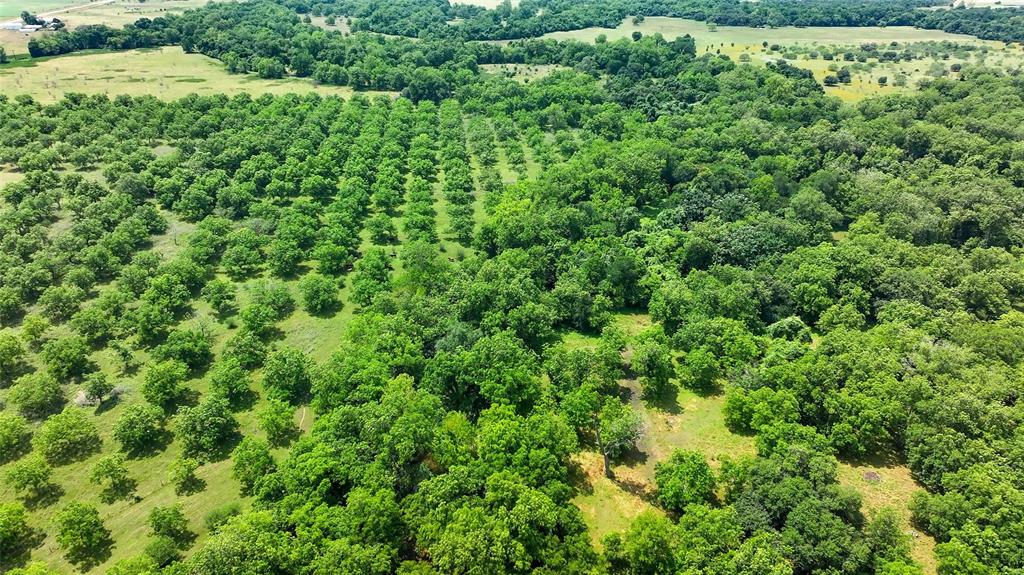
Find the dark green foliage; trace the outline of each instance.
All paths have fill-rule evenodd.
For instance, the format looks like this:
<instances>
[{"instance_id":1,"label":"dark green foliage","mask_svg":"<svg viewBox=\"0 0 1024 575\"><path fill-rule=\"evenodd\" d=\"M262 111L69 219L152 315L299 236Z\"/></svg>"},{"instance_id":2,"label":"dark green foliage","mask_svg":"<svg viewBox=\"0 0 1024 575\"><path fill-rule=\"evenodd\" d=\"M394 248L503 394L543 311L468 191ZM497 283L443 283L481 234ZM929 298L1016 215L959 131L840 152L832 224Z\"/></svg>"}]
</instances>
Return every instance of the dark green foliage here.
<instances>
[{"instance_id":1,"label":"dark green foliage","mask_svg":"<svg viewBox=\"0 0 1024 575\"><path fill-rule=\"evenodd\" d=\"M135 404L127 406L114 425L113 432L114 439L120 443L123 451L133 455L143 454L159 446L164 437L164 413L159 407L147 404Z\"/></svg>"},{"instance_id":2,"label":"dark green foliage","mask_svg":"<svg viewBox=\"0 0 1024 575\"><path fill-rule=\"evenodd\" d=\"M310 360L301 352L293 348L282 348L269 353L264 366L264 387L272 397L298 404L308 395L310 388Z\"/></svg>"},{"instance_id":3,"label":"dark green foliage","mask_svg":"<svg viewBox=\"0 0 1024 575\"><path fill-rule=\"evenodd\" d=\"M91 483L100 485L102 489L100 496L103 501L108 503L130 497L135 490L136 482L130 477L122 454L116 454L101 458L92 467L89 479Z\"/></svg>"},{"instance_id":4,"label":"dark green foliage","mask_svg":"<svg viewBox=\"0 0 1024 575\"><path fill-rule=\"evenodd\" d=\"M29 445L30 432L27 421L19 415L7 413L0 413L0 464L16 459L24 453Z\"/></svg>"},{"instance_id":5,"label":"dark green foliage","mask_svg":"<svg viewBox=\"0 0 1024 575\"><path fill-rule=\"evenodd\" d=\"M242 495L249 495L253 493L263 478L274 471L276 466L270 451L270 445L264 440L251 437L247 437L241 441L231 454L233 463L232 472L233 476L241 483Z\"/></svg>"},{"instance_id":6,"label":"dark green foliage","mask_svg":"<svg viewBox=\"0 0 1024 575\"><path fill-rule=\"evenodd\" d=\"M17 408L20 413L28 418L41 419L52 413L59 411L63 406L66 400L64 392L55 378L45 373L35 373L23 376L12 386L7 396L8 401Z\"/></svg>"},{"instance_id":7,"label":"dark green foliage","mask_svg":"<svg viewBox=\"0 0 1024 575\"><path fill-rule=\"evenodd\" d=\"M188 376L188 365L176 360L168 360L150 365L144 373L141 389L142 395L148 402L165 410L169 409L182 399L186 392L184 384Z\"/></svg>"},{"instance_id":8,"label":"dark green foliage","mask_svg":"<svg viewBox=\"0 0 1024 575\"><path fill-rule=\"evenodd\" d=\"M61 510L55 520L56 540L68 561L88 568L102 561L112 543L109 530L104 526L98 511L95 507L83 503L72 502Z\"/></svg>"},{"instance_id":9,"label":"dark green foliage","mask_svg":"<svg viewBox=\"0 0 1024 575\"><path fill-rule=\"evenodd\" d=\"M48 418L35 433L33 439L33 446L48 462L55 464L63 464L84 458L100 449L101 440L95 425L82 409L68 408L63 411Z\"/></svg>"},{"instance_id":10,"label":"dark green foliage","mask_svg":"<svg viewBox=\"0 0 1024 575\"><path fill-rule=\"evenodd\" d=\"M314 273L303 277L299 284L299 288L302 295L303 305L307 312L313 315L321 315L337 310L340 304L338 296L338 285L334 279Z\"/></svg>"},{"instance_id":11,"label":"dark green foliage","mask_svg":"<svg viewBox=\"0 0 1024 575\"><path fill-rule=\"evenodd\" d=\"M205 399L195 407L185 407L180 409L175 419L175 437L181 441L183 450L186 456L204 460L212 459L225 455L237 430L237 423L230 411L228 403L225 399L213 396Z\"/></svg>"}]
</instances>

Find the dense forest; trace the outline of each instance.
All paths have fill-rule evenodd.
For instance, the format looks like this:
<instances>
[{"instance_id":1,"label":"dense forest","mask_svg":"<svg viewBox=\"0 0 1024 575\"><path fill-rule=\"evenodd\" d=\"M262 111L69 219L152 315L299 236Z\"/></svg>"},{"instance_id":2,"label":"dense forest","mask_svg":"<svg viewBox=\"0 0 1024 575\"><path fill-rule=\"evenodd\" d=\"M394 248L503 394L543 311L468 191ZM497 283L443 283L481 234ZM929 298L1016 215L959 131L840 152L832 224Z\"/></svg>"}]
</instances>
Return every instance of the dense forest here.
<instances>
[{"instance_id":1,"label":"dense forest","mask_svg":"<svg viewBox=\"0 0 1024 575\"><path fill-rule=\"evenodd\" d=\"M0 501L0 567L15 575L54 574L31 557L42 543L83 572L103 564L117 544L103 511L113 504L146 505L129 465L181 450L160 476L174 502L151 507L133 536L148 538L143 552L108 566L113 575L543 574L908 575L923 573L894 508L868 512L859 493L838 481L839 462L879 456L906 465L923 488L909 504L915 528L934 538L939 575L1020 575L1024 562L1024 77L968 65L954 78L927 79L917 90L847 105L827 95L810 73L780 62L757 67L709 54L697 58L692 38L649 37L591 44L530 39L499 46L463 39L532 36L564 25L617 24L623 14L672 14L736 24L898 24L921 13L938 27L987 22L992 35L1012 37L1024 31L1014 10L912 11L927 2L703 1L524 2L491 10L432 1L284 3L259 0L208 6L124 28L86 27L33 40L35 54L173 44L220 59L235 72L298 76L401 96L190 96L179 101L72 94L49 106L25 96L0 94L0 163L21 176L0 188L0 461L11 498ZM724 397L721 415L730 432L752 438L757 451L711 464L705 454L682 446L656 465L650 509L596 543L577 505L581 453L597 454L606 472L635 456L644 431L631 384L644 404L668 404L679 390ZM301 312L315 318L352 314L326 359L285 343L285 323ZM205 537L197 541L181 503L210 488L201 471L226 464L240 489L204 513ZM525 84L479 71L481 64L559 64L566 68ZM99 505L62 492L63 474L85 461ZM350 35L314 28L299 13L350 15L359 31ZM615 319L628 310L649 316L651 325L629 333ZM96 414L119 402L116 420L98 425ZM172 227L186 230L169 249L157 250ZM296 424L296 411L316 413L311 427ZM566 333L586 338L587 346L565 346Z\"/></svg>"}]
</instances>

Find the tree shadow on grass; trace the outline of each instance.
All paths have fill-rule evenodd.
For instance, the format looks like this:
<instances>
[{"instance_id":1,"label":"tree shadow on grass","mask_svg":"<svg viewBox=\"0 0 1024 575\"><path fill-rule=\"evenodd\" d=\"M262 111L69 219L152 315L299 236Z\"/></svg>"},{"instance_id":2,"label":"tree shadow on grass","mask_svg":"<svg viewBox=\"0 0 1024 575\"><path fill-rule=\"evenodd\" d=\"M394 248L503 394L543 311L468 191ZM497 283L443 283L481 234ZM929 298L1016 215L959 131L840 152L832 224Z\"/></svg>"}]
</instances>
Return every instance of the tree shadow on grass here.
<instances>
[{"instance_id":1,"label":"tree shadow on grass","mask_svg":"<svg viewBox=\"0 0 1024 575\"><path fill-rule=\"evenodd\" d=\"M129 478L109 485L100 492L100 500L108 505L120 500L135 500L136 502L141 499L136 494L137 482L133 479Z\"/></svg>"},{"instance_id":2,"label":"tree shadow on grass","mask_svg":"<svg viewBox=\"0 0 1024 575\"><path fill-rule=\"evenodd\" d=\"M26 509L32 511L45 508L53 505L64 495L65 491L61 486L55 483L49 483L23 499Z\"/></svg>"},{"instance_id":3,"label":"tree shadow on grass","mask_svg":"<svg viewBox=\"0 0 1024 575\"><path fill-rule=\"evenodd\" d=\"M45 539L45 532L37 529L30 529L30 531L26 536L4 550L4 554L0 558L0 573L4 573L13 569L23 567L30 561L32 549L39 547Z\"/></svg>"},{"instance_id":4,"label":"tree shadow on grass","mask_svg":"<svg viewBox=\"0 0 1024 575\"><path fill-rule=\"evenodd\" d=\"M181 496L186 496L201 492L205 490L207 486L207 482L201 478L195 477L194 475L190 477L182 484L175 489L175 494Z\"/></svg>"},{"instance_id":5,"label":"tree shadow on grass","mask_svg":"<svg viewBox=\"0 0 1024 575\"><path fill-rule=\"evenodd\" d=\"M67 560L83 572L89 571L108 560L111 556L114 543L109 534L105 533L102 540L97 544L87 548L70 551L66 554Z\"/></svg>"},{"instance_id":6,"label":"tree shadow on grass","mask_svg":"<svg viewBox=\"0 0 1024 575\"><path fill-rule=\"evenodd\" d=\"M645 465L649 458L648 454L635 446L633 446L621 455L613 460L614 463L620 464L632 468Z\"/></svg>"},{"instance_id":7,"label":"tree shadow on grass","mask_svg":"<svg viewBox=\"0 0 1024 575\"><path fill-rule=\"evenodd\" d=\"M154 456L164 451L170 444L173 440L173 433L167 429L161 429L157 436L151 441L141 448L129 450L127 453L127 457L132 460L139 460Z\"/></svg>"},{"instance_id":8,"label":"tree shadow on grass","mask_svg":"<svg viewBox=\"0 0 1024 575\"><path fill-rule=\"evenodd\" d=\"M574 493L575 494L591 495L595 492L589 476L580 464L575 461L570 461L567 467L568 475L568 482Z\"/></svg>"},{"instance_id":9,"label":"tree shadow on grass","mask_svg":"<svg viewBox=\"0 0 1024 575\"><path fill-rule=\"evenodd\" d=\"M657 493L652 487L645 483L628 478L616 478L612 481L624 491L637 497L647 503L653 505L657 505Z\"/></svg>"},{"instance_id":10,"label":"tree shadow on grass","mask_svg":"<svg viewBox=\"0 0 1024 575\"><path fill-rule=\"evenodd\" d=\"M643 398L646 405L660 410L668 414L677 415L683 412L678 402L679 388L675 385L669 385L665 391L655 396L644 396Z\"/></svg>"},{"instance_id":11,"label":"tree shadow on grass","mask_svg":"<svg viewBox=\"0 0 1024 575\"><path fill-rule=\"evenodd\" d=\"M94 414L98 416L103 414L117 406L120 402L120 394L112 394L106 398L100 401L95 407Z\"/></svg>"}]
</instances>

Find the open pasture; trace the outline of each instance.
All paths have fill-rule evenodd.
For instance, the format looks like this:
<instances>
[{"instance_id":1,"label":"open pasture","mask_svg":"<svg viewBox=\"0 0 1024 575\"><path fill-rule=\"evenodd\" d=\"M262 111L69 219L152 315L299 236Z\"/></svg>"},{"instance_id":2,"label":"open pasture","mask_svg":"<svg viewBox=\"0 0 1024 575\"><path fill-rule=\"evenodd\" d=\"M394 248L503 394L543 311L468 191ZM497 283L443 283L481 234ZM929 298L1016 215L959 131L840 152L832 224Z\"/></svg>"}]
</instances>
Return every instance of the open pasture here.
<instances>
[{"instance_id":1,"label":"open pasture","mask_svg":"<svg viewBox=\"0 0 1024 575\"><path fill-rule=\"evenodd\" d=\"M134 50L125 52L80 54L36 60L30 65L0 66L0 82L7 94L28 94L40 101L50 103L61 99L66 92L136 96L151 95L166 99L176 99L192 93L206 95L223 93L229 95L246 92L256 94L270 93L274 94L319 92L325 95L350 95L352 90L345 87L316 85L309 79L289 78L277 80L265 80L252 75L236 75L228 73L220 61L198 54L186 54L178 47L165 47L160 49Z\"/></svg>"}]
</instances>

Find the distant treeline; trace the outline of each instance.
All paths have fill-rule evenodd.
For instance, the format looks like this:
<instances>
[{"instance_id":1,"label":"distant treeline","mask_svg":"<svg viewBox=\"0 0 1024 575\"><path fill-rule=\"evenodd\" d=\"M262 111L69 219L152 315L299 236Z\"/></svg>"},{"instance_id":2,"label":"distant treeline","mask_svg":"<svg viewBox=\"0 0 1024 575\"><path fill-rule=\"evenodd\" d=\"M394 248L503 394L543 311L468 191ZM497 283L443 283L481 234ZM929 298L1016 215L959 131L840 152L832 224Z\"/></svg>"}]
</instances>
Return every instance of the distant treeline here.
<instances>
[{"instance_id":1,"label":"distant treeline","mask_svg":"<svg viewBox=\"0 0 1024 575\"><path fill-rule=\"evenodd\" d=\"M28 46L32 56L46 56L90 49L127 49L179 44L188 52L197 52L222 60L233 73L255 72L268 79L291 75L313 78L324 84L347 85L360 90L404 91L411 99L440 99L450 96L457 87L475 79L480 64L556 64L579 67L593 74L605 73L630 80L677 75L696 53L693 39L687 35L669 42L659 36L594 44L571 41L528 40L502 45L463 41L457 38L435 38L419 40L368 33L343 34L304 23L294 11L269 1L212 4L177 16L141 20L120 30L102 26L90 26L33 39Z\"/></svg>"},{"instance_id":2,"label":"distant treeline","mask_svg":"<svg viewBox=\"0 0 1024 575\"><path fill-rule=\"evenodd\" d=\"M258 53L284 62L293 46L281 47L280 37L289 35L300 22L295 13L349 18L352 29L421 39L494 40L535 38L547 33L595 26L613 28L629 15L682 17L724 25L761 27L794 26L883 26L904 25L971 35L990 40L1024 41L1024 9L923 9L943 3L936 0L895 0L888 2L869 0L763 0L759 2L740 2L736 0L524 0L514 7L507 2L493 9L470 5L452 5L446 0L397 0L383 3L372 0L273 0L288 9L287 13L258 7L250 11L204 7L184 15L142 19L121 29L87 25L74 31L34 38L28 45L33 57L99 48L125 49L185 43L188 36L199 42L206 36L227 33L234 38L278 37L270 43L217 52ZM471 51L486 52L488 48L473 46ZM320 46L313 46L305 52L320 52ZM336 64L337 57L324 59ZM277 67L266 69L273 75Z\"/></svg>"},{"instance_id":3,"label":"distant treeline","mask_svg":"<svg viewBox=\"0 0 1024 575\"><path fill-rule=\"evenodd\" d=\"M940 0L764 0L757 2L742 2L738 0L524 0L514 7L507 2L492 10L477 6L449 4L446 0L399 0L388 2L369 0L277 0L298 12L351 17L354 29L409 36L456 36L469 40L494 40L536 37L550 32L572 30L594 26L614 28L627 16L664 16L686 18L726 25L761 27L796 26L884 26L903 25L974 35L984 39L1007 41L1024 41L1024 11L1012 9L923 9L944 6L948 3Z\"/></svg>"}]
</instances>

